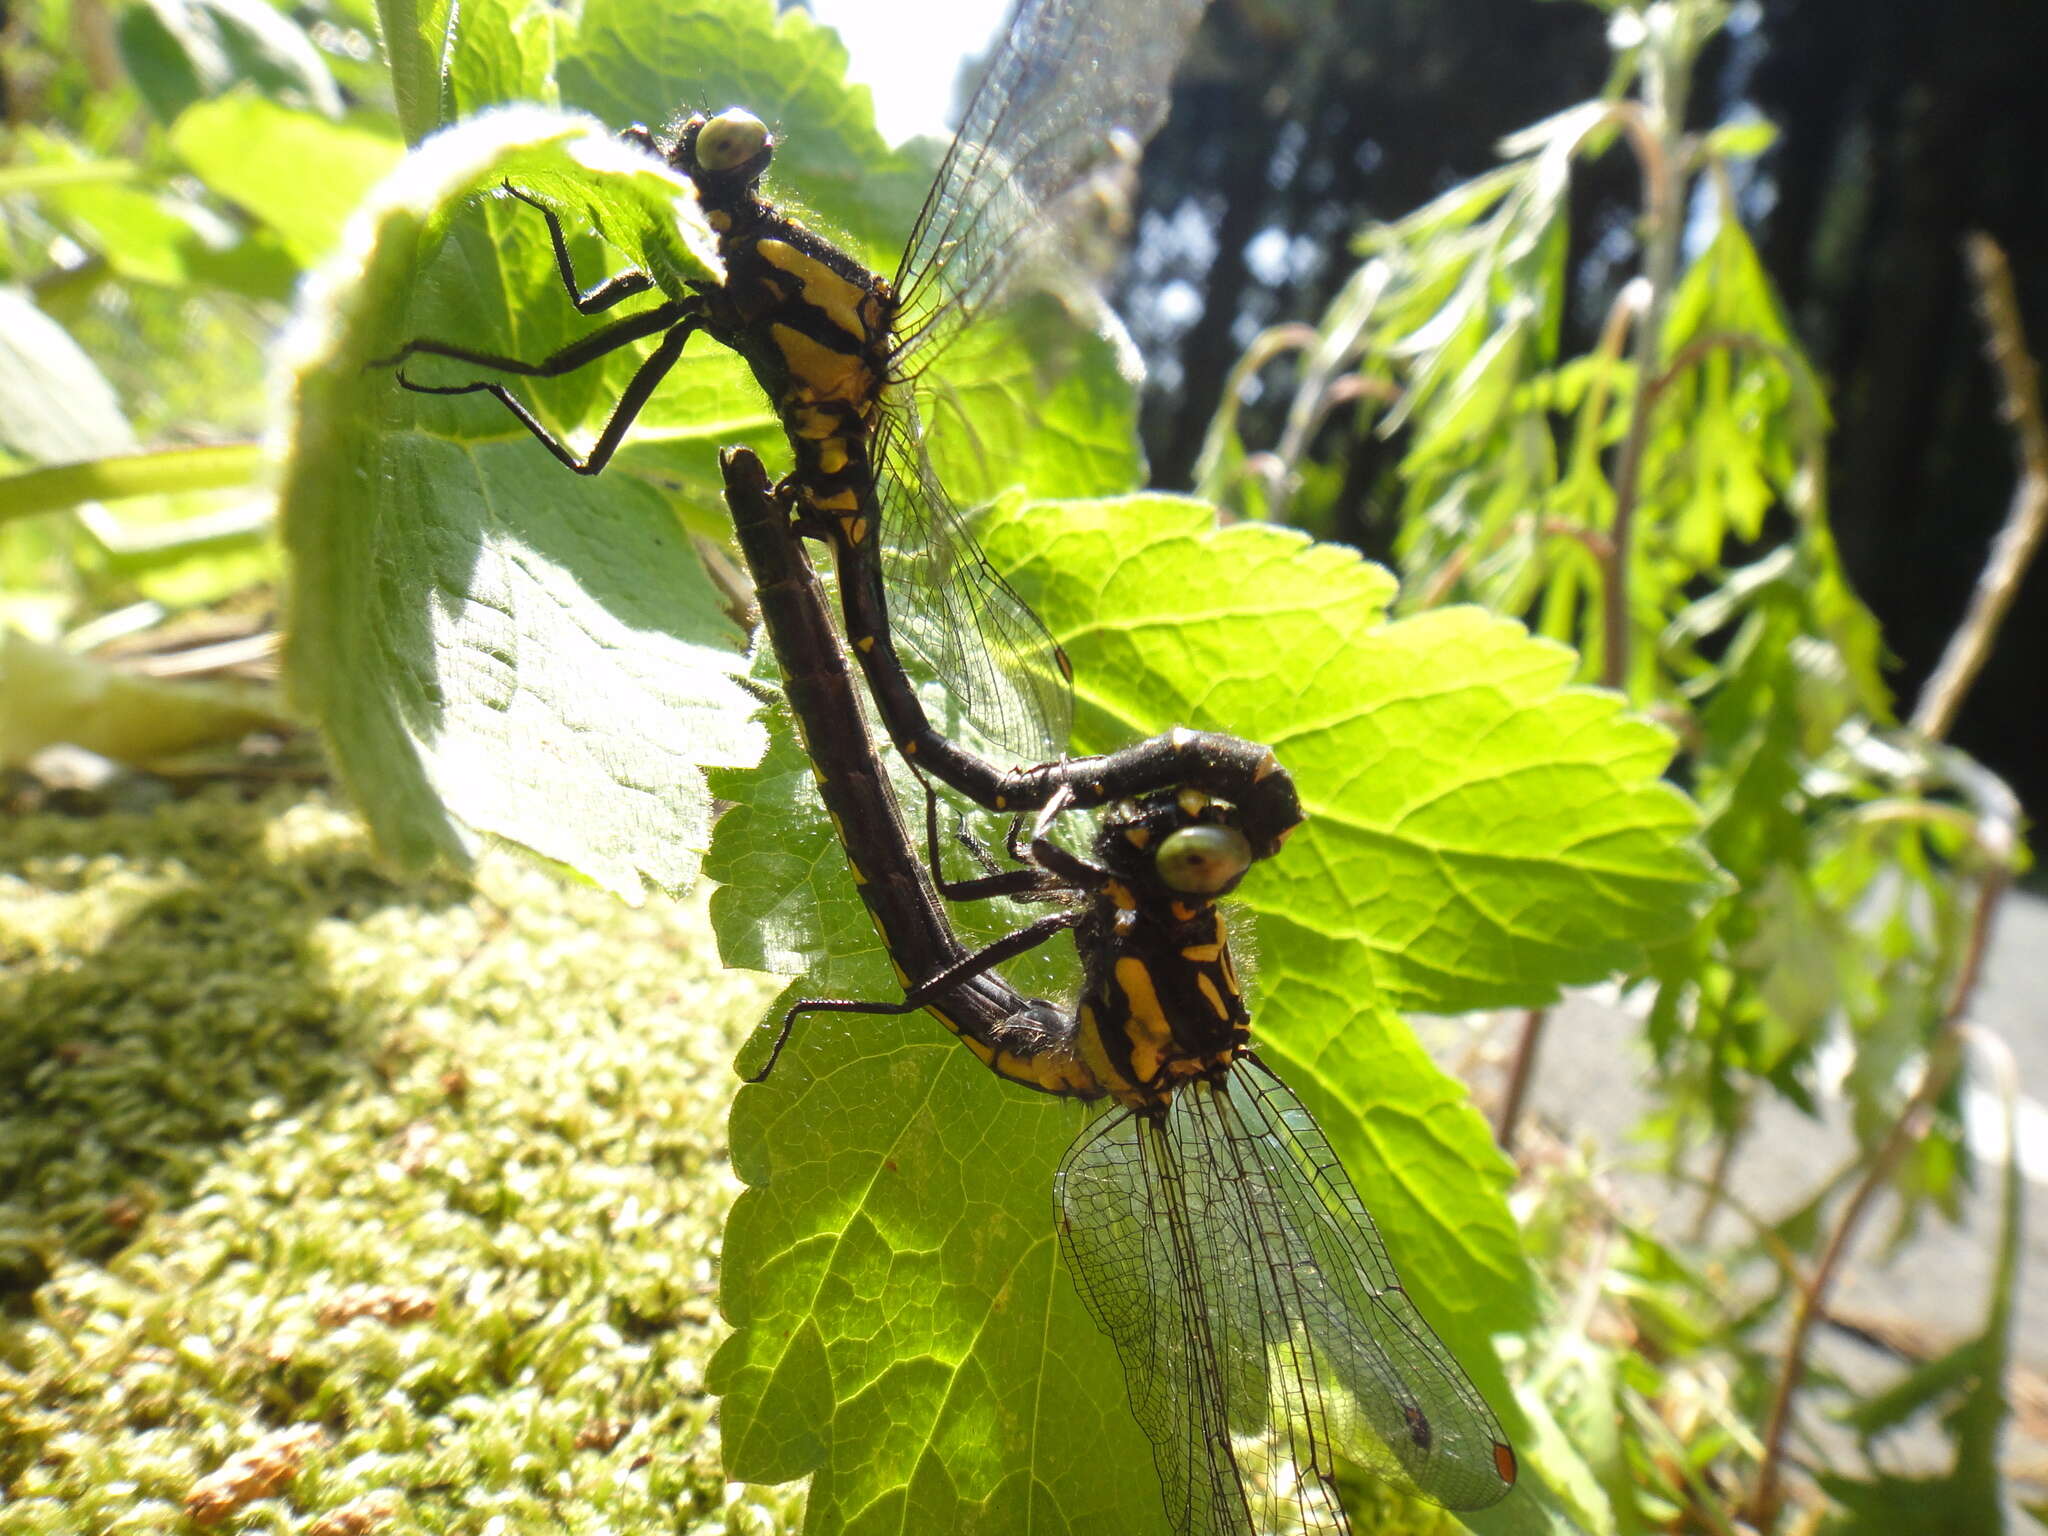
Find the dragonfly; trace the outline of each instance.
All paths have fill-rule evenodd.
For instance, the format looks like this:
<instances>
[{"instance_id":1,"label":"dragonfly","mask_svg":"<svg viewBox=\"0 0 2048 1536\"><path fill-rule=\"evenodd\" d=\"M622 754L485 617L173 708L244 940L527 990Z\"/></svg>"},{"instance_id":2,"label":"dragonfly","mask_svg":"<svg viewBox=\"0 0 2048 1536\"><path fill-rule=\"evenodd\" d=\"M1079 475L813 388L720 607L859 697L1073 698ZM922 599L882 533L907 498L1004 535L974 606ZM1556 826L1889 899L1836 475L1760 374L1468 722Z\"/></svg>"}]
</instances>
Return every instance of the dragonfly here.
<instances>
[{"instance_id":1,"label":"dragonfly","mask_svg":"<svg viewBox=\"0 0 2048 1536\"><path fill-rule=\"evenodd\" d=\"M727 499L786 691L862 901L905 986L901 1001L801 999L784 1014L769 1062L804 1012L933 1013L1000 1077L1047 1093L1108 1105L1065 1154L1054 1183L1061 1250L1089 1313L1120 1354L1134 1417L1150 1440L1170 1524L1191 1536L1343 1535L1351 1530L1333 1481L1340 1463L1357 1464L1404 1491L1455 1509L1480 1509L1506 1496L1516 1480L1516 1457L1492 1411L1403 1288L1370 1215L1309 1111L1257 1055L1221 902L1259 858L1236 808L1191 785L1153 790L1107 808L1085 859L1045 835L1062 802L1040 808L1028 850L1010 844L1020 866L959 882L942 879L935 792L927 786L924 860L908 840L804 545L751 451L724 456ZM1084 978L1072 1008L1019 994L994 968L1063 932L1073 933ZM953 934L935 891L956 902L1004 895L1053 904L1055 911L973 953Z\"/></svg>"},{"instance_id":2,"label":"dragonfly","mask_svg":"<svg viewBox=\"0 0 2048 1536\"><path fill-rule=\"evenodd\" d=\"M622 136L692 181L719 244L727 276L609 322L536 363L418 336L381 361L418 394L492 396L570 471L601 473L692 337L700 333L741 355L780 416L795 463L778 491L801 531L834 551L845 635L889 736L924 772L991 811L1035 811L1056 797L1084 808L1158 788L1190 783L1236 805L1260 854L1273 853L1302 816L1293 782L1266 748L1222 733L1176 730L1098 757L1063 758L1072 714L1072 667L1041 621L983 554L933 468L925 431L932 366L964 331L1027 293L1056 287L1070 298L1091 298L1097 260L1127 207L1138 152L1165 116L1170 80L1207 0L1021 0L1010 17L913 225L894 280L885 280L761 195L777 142L760 118L741 107L690 116L668 140L636 125ZM436 385L414 377L405 364L436 357L520 377L559 377L650 337L657 339L586 454L557 439L507 384L492 378ZM562 285L577 311L594 317L658 287L649 273L631 270L583 287L558 213L535 198L507 187L545 219ZM898 643L939 681L977 734L1025 765L1010 768L934 727Z\"/></svg>"}]
</instances>

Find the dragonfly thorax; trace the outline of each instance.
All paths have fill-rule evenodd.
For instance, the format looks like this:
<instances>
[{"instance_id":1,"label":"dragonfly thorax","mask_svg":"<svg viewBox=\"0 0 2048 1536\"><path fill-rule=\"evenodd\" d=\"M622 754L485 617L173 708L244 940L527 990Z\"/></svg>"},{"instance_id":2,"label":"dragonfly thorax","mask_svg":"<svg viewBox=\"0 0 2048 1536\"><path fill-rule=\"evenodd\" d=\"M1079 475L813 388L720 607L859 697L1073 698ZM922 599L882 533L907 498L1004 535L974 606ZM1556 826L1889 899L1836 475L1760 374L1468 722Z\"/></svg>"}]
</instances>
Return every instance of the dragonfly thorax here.
<instances>
[{"instance_id":1,"label":"dragonfly thorax","mask_svg":"<svg viewBox=\"0 0 2048 1536\"><path fill-rule=\"evenodd\" d=\"M1250 862L1249 844L1234 823L1235 809L1196 790L1185 788L1155 793L1110 809L1097 832L1093 851L1106 876L1076 936L1087 965L1079 1018L1085 1036L1080 1046L1113 1098L1140 1113L1162 1114L1178 1088L1196 1080L1216 1080L1249 1041L1249 1017L1230 955L1227 921L1216 901L1236 885Z\"/></svg>"}]
</instances>

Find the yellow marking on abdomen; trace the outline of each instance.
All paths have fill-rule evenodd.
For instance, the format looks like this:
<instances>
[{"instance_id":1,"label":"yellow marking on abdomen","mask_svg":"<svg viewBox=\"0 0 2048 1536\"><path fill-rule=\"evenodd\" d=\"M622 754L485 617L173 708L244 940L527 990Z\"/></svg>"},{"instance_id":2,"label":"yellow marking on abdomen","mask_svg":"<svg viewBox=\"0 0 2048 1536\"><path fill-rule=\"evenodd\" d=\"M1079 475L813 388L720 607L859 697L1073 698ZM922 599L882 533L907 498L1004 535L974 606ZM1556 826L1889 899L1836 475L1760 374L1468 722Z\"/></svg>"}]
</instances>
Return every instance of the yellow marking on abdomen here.
<instances>
[{"instance_id":1,"label":"yellow marking on abdomen","mask_svg":"<svg viewBox=\"0 0 2048 1536\"><path fill-rule=\"evenodd\" d=\"M1099 1020L1092 1005L1084 1001L1077 1009L1078 1024L1076 1046L1079 1059L1094 1085L1104 1088L1122 1102L1128 1102L1135 1086L1115 1065L1102 1041Z\"/></svg>"},{"instance_id":2,"label":"yellow marking on abdomen","mask_svg":"<svg viewBox=\"0 0 2048 1536\"><path fill-rule=\"evenodd\" d=\"M834 271L822 262L777 239L762 239L755 248L766 261L797 279L804 299L827 315L836 326L858 341L865 342L871 339L871 332L860 314L862 300L869 296L866 289Z\"/></svg>"},{"instance_id":3,"label":"yellow marking on abdomen","mask_svg":"<svg viewBox=\"0 0 2048 1536\"><path fill-rule=\"evenodd\" d=\"M792 409L785 419L786 430L793 436L821 441L839 433L843 418L841 413L812 406L806 406L800 409Z\"/></svg>"},{"instance_id":4,"label":"yellow marking on abdomen","mask_svg":"<svg viewBox=\"0 0 2048 1536\"><path fill-rule=\"evenodd\" d=\"M786 324L771 325L770 336L793 376L808 392L812 401L837 401L855 405L873 395L879 386L876 378L859 356L832 350Z\"/></svg>"}]
</instances>

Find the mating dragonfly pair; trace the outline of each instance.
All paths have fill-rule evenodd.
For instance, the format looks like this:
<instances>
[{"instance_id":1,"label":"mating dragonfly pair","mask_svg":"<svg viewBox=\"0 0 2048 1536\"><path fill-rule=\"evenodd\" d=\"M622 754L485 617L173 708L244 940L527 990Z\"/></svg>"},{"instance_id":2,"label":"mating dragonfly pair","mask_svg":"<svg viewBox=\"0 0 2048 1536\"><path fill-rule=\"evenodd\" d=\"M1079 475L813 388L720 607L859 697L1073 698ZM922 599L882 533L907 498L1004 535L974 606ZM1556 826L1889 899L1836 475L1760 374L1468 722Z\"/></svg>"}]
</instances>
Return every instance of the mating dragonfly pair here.
<instances>
[{"instance_id":1,"label":"mating dragonfly pair","mask_svg":"<svg viewBox=\"0 0 2048 1536\"><path fill-rule=\"evenodd\" d=\"M786 689L860 894L904 981L902 1001L809 1000L788 1010L760 1076L767 1073L803 1012L933 1013L1000 1077L1049 1093L1112 1103L1065 1155L1055 1183L1061 1244L1090 1313L1116 1345L1176 1529L1220 1533L1347 1530L1333 1478L1347 1461L1450 1508L1483 1508L1509 1491L1516 1463L1493 1414L1408 1298L1351 1183L1306 1109L1256 1055L1218 901L1301 820L1292 781L1261 746L1183 730L1100 757L1061 759L1072 699L1067 661L1022 600L983 559L931 469L918 421L918 376L966 324L1046 273L1087 213L1102 206L1165 111L1165 89L1203 0L1148 7L1021 0L928 196L892 284L761 199L775 142L762 122L740 109L691 118L668 143L638 128L626 136L691 180L720 243L725 282L672 294L536 362L420 337L386 362L435 357L534 378L564 374L635 342L658 337L587 456L577 457L496 380L402 384L425 394L492 394L570 470L599 473L698 331L742 355L778 411L796 462L778 488L744 449L725 456L727 500ZM1029 838L1013 824L1007 869L978 847L982 876L948 882L940 863L935 779L991 811L1037 817ZM1069 930L1084 968L1073 1008L1021 995L995 967ZM1032 765L1008 770L935 729L897 651L900 635L985 735ZM885 730L927 783L924 850L907 835L858 698L847 654L857 661ZM948 923L940 897L959 902L1009 896L1053 909L1015 934L971 953ZM598 315L657 286L639 271L582 287L557 213L529 197L547 223L563 285L580 313ZM1087 859L1048 836L1058 816L1103 807ZM839 577L843 649L804 542L830 547Z\"/></svg>"}]
</instances>

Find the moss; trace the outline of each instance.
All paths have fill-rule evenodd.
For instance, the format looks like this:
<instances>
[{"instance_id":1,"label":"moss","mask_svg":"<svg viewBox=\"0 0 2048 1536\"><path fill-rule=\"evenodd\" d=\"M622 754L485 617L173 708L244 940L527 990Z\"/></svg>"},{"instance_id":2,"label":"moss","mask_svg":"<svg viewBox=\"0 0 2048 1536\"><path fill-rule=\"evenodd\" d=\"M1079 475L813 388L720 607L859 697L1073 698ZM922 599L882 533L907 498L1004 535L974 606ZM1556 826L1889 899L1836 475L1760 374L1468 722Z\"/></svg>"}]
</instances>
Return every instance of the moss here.
<instances>
[{"instance_id":1,"label":"moss","mask_svg":"<svg viewBox=\"0 0 2048 1536\"><path fill-rule=\"evenodd\" d=\"M486 859L475 889L442 880L399 885L380 873L356 824L317 797L277 796L247 805L222 794L125 818L22 820L0 834L0 1490L0 1532L85 1533L192 1529L184 1501L209 1474L231 1508L217 1529L426 1531L783 1530L795 1521L795 1493L725 1487L702 1369L721 1332L712 1299L719 1227L735 1188L723 1151L733 1048L767 996L760 980L717 970L700 910L657 903L636 912L507 859Z\"/></svg>"}]
</instances>

